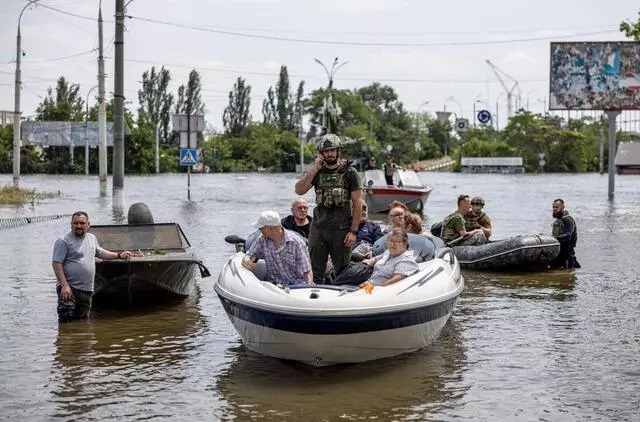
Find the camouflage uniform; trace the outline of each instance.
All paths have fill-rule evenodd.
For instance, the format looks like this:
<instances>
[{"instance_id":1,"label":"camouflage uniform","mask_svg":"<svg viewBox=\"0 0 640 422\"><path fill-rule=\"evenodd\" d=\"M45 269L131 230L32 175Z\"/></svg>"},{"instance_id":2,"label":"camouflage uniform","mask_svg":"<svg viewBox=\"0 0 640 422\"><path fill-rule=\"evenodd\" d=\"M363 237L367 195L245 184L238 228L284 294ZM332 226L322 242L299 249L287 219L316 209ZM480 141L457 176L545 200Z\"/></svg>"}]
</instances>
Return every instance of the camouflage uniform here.
<instances>
[{"instance_id":1,"label":"camouflage uniform","mask_svg":"<svg viewBox=\"0 0 640 422\"><path fill-rule=\"evenodd\" d=\"M472 210L464 215L465 225L465 230L469 231L481 228L483 227L488 229L492 229L490 217L485 213L481 212L477 216Z\"/></svg>"}]
</instances>

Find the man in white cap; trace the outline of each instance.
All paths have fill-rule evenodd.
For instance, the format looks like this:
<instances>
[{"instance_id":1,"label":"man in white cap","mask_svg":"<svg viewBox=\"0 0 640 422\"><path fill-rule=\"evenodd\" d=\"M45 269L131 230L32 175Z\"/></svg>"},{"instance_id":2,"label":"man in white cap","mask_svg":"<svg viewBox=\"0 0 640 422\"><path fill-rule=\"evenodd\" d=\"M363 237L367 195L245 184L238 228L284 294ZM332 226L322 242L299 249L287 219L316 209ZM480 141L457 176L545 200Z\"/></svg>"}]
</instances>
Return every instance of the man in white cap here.
<instances>
[{"instance_id":1,"label":"man in white cap","mask_svg":"<svg viewBox=\"0 0 640 422\"><path fill-rule=\"evenodd\" d=\"M265 260L268 280L285 286L290 284L311 283L312 279L311 265L307 247L304 240L299 236L282 228L280 215L274 211L263 211L253 226L261 232L261 236L252 244L242 261L244 266L254 272L259 258Z\"/></svg>"}]
</instances>

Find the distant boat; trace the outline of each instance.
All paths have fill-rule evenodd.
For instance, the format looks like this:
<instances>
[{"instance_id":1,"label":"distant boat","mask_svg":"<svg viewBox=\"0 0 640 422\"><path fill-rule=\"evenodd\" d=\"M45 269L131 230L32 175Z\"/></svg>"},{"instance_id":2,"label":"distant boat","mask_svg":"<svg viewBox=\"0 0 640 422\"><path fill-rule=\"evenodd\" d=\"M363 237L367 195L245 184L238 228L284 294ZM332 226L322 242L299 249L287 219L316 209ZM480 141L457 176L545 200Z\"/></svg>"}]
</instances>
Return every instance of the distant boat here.
<instances>
[{"instance_id":1,"label":"distant boat","mask_svg":"<svg viewBox=\"0 0 640 422\"><path fill-rule=\"evenodd\" d=\"M399 201L405 204L413 212L422 212L432 188L428 185L424 185L420 180L416 172L412 170L396 170L393 177L394 185L387 185L384 174L382 170L365 170L363 178L365 197L369 212L376 213L384 212L388 211L388 205L393 201Z\"/></svg>"},{"instance_id":2,"label":"distant boat","mask_svg":"<svg viewBox=\"0 0 640 422\"><path fill-rule=\"evenodd\" d=\"M140 214L136 215L129 211L129 225L92 225L90 230L97 238L100 245L106 249L116 252L127 250L134 252L134 256L128 260L97 260L94 293L94 301L112 305L118 305L138 303L147 303L166 299L188 297L196 288L196 270L200 270L200 277L209 277L210 273L196 253L177 223L153 223L153 218L144 204L133 204L149 214L140 220Z\"/></svg>"}]
</instances>

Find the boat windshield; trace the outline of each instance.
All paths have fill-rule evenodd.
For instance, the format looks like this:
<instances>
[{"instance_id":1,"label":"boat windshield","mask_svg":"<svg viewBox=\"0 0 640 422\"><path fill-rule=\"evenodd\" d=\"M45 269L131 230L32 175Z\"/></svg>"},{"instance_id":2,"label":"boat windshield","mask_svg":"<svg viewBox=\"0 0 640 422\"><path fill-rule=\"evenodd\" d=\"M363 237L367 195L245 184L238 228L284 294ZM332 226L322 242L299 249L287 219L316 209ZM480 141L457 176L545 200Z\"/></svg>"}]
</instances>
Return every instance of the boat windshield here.
<instances>
[{"instance_id":1,"label":"boat windshield","mask_svg":"<svg viewBox=\"0 0 640 422\"><path fill-rule=\"evenodd\" d=\"M423 183L420 180L417 173L412 170L399 170L396 172L399 180L400 180L403 187L423 187Z\"/></svg>"},{"instance_id":2,"label":"boat windshield","mask_svg":"<svg viewBox=\"0 0 640 422\"><path fill-rule=\"evenodd\" d=\"M179 225L175 223L161 223L159 224L121 225L96 225L90 227L90 232L96 236L101 247L111 251L126 250L161 250L184 249L190 246L190 245Z\"/></svg>"}]
</instances>

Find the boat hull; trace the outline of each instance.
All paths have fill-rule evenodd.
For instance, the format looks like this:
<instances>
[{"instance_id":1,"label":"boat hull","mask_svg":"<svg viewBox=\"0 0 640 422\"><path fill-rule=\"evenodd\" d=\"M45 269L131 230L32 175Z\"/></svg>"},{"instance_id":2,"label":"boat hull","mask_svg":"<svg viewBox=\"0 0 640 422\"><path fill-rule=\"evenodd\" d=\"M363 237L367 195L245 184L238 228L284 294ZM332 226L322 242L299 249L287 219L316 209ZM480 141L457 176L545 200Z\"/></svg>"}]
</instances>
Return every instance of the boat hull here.
<instances>
[{"instance_id":1,"label":"boat hull","mask_svg":"<svg viewBox=\"0 0 640 422\"><path fill-rule=\"evenodd\" d=\"M108 302L112 304L127 304L153 301L168 298L177 298L189 296L196 288L196 272L198 268L198 264L193 257L189 255L189 260L180 259L157 261L132 261L101 261L96 263L96 273L94 293L93 297L96 302Z\"/></svg>"},{"instance_id":2,"label":"boat hull","mask_svg":"<svg viewBox=\"0 0 640 422\"><path fill-rule=\"evenodd\" d=\"M415 171L411 170L397 170L394 172L392 185L388 185L383 172L377 169L375 170L365 170L363 177L363 188L365 195L365 200L369 208L369 212L378 213L388 211L389 204L394 201L399 201L407 205L410 211L419 213L423 211L427 200L432 188L423 184Z\"/></svg>"},{"instance_id":3,"label":"boat hull","mask_svg":"<svg viewBox=\"0 0 640 422\"><path fill-rule=\"evenodd\" d=\"M447 259L440 258L421 264L421 271L391 286L374 288L372 294L367 294L361 289L351 286L352 292L337 286L299 286L283 289L258 279L241 265L242 253L238 253L225 264L214 287L228 316L247 348L271 357L298 361L315 366L324 366L345 363L353 363L385 358L414 351L427 346L436 339L452 313L464 284L457 261L452 251Z\"/></svg>"},{"instance_id":4,"label":"boat hull","mask_svg":"<svg viewBox=\"0 0 640 422\"><path fill-rule=\"evenodd\" d=\"M232 302L221 297L221 301L231 321L238 333L242 333L244 344L251 350L264 355L290 360L294 360L315 366L326 366L348 362L354 363L385 358L415 351L425 347L432 343L439 335L455 306L457 298L415 310L370 316L330 317L305 317L301 318L285 314L270 314L259 309L246 307Z\"/></svg>"},{"instance_id":5,"label":"boat hull","mask_svg":"<svg viewBox=\"0 0 640 422\"><path fill-rule=\"evenodd\" d=\"M459 261L461 267L465 269L484 270L526 270L545 269L549 264L560 252L560 244L553 236L536 235L523 235L503 240L490 242L486 244L477 246L457 246L453 247L454 252Z\"/></svg>"}]
</instances>

